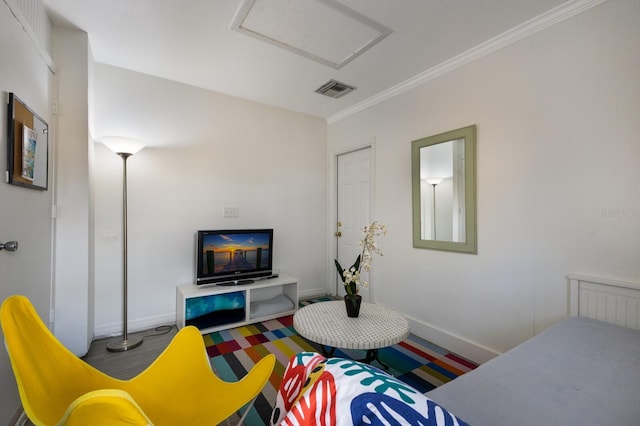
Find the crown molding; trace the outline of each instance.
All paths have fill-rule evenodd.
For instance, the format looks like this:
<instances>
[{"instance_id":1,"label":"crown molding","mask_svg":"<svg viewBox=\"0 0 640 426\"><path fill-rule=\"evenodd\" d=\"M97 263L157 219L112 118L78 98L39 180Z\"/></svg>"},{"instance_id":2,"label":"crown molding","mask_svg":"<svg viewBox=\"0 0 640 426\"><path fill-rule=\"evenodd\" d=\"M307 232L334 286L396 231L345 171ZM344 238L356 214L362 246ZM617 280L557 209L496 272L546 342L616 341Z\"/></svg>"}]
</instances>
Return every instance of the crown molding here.
<instances>
[{"instance_id":1,"label":"crown molding","mask_svg":"<svg viewBox=\"0 0 640 426\"><path fill-rule=\"evenodd\" d=\"M437 78L469 63L475 61L525 38L607 1L608 0L570 0L507 31L419 74L335 114L328 117L327 122L332 124L373 106L422 84Z\"/></svg>"}]
</instances>

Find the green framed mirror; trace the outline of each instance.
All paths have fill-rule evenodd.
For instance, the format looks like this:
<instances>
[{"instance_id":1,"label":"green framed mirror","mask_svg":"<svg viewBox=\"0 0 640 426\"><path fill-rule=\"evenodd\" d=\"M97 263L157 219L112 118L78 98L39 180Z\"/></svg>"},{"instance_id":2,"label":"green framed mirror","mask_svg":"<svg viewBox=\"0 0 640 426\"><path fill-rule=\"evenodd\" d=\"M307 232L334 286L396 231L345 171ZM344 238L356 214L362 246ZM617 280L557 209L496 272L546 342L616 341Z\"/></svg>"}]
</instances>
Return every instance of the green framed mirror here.
<instances>
[{"instance_id":1,"label":"green framed mirror","mask_svg":"<svg viewBox=\"0 0 640 426\"><path fill-rule=\"evenodd\" d=\"M413 247L420 248L477 254L476 211L476 125L470 126L412 141L412 200L413 222Z\"/></svg>"}]
</instances>

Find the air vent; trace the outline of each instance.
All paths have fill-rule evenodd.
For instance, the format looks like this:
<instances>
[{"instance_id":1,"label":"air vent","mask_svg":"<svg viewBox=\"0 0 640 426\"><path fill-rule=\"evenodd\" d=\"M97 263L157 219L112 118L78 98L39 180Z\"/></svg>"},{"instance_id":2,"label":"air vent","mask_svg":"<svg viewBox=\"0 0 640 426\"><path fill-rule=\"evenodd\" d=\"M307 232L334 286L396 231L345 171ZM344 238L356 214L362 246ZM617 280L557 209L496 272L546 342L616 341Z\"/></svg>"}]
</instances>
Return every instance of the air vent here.
<instances>
[{"instance_id":1,"label":"air vent","mask_svg":"<svg viewBox=\"0 0 640 426\"><path fill-rule=\"evenodd\" d=\"M315 92L333 98L339 98L351 92L357 88L335 80L331 80L315 90Z\"/></svg>"}]
</instances>

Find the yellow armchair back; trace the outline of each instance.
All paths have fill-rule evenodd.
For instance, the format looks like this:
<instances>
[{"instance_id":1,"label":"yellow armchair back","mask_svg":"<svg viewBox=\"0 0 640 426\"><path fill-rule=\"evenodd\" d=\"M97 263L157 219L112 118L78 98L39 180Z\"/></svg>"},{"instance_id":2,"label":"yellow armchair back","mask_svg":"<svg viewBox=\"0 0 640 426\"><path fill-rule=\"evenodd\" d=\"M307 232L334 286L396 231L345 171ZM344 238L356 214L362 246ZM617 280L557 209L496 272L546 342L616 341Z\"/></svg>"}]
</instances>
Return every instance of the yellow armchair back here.
<instances>
[{"instance_id":1,"label":"yellow armchair back","mask_svg":"<svg viewBox=\"0 0 640 426\"><path fill-rule=\"evenodd\" d=\"M148 368L131 380L122 380L106 375L83 361L63 346L42 322L29 300L25 296L16 295L5 299L0 310L0 320L20 396L26 414L35 425L79 425L83 424L102 425L215 425L226 419L258 396L272 373L276 357L271 354L259 361L244 378L237 382L224 382L212 372L202 337L196 327L185 327L179 331L168 346Z\"/></svg>"}]
</instances>

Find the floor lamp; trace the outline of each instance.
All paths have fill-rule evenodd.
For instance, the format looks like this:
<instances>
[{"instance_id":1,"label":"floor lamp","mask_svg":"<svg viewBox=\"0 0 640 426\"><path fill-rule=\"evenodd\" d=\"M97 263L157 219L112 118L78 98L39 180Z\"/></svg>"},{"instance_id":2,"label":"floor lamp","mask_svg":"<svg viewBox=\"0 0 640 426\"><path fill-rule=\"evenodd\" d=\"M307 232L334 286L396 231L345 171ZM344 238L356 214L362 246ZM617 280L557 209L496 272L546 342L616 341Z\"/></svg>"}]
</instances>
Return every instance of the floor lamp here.
<instances>
[{"instance_id":1,"label":"floor lamp","mask_svg":"<svg viewBox=\"0 0 640 426\"><path fill-rule=\"evenodd\" d=\"M437 240L436 235L436 194L435 190L437 185L441 183L444 178L438 177L432 177L425 180L432 185L433 191L432 189L433 209L432 219L433 227L433 240Z\"/></svg>"},{"instance_id":2,"label":"floor lamp","mask_svg":"<svg viewBox=\"0 0 640 426\"><path fill-rule=\"evenodd\" d=\"M128 335L128 321L127 317L128 309L128 264L127 241L127 159L132 155L144 148L144 144L138 140L122 137L104 137L99 140L112 151L121 157L123 161L123 202L122 200L123 210L122 220L123 226L123 328L122 339L112 341L107 344L107 350L111 352L121 352L136 348L141 345L143 340L141 336L135 336L130 338Z\"/></svg>"}]
</instances>

